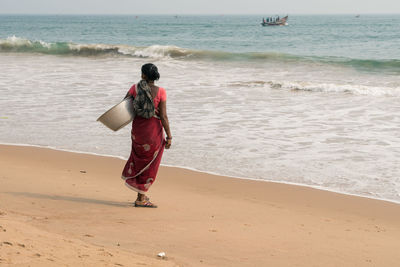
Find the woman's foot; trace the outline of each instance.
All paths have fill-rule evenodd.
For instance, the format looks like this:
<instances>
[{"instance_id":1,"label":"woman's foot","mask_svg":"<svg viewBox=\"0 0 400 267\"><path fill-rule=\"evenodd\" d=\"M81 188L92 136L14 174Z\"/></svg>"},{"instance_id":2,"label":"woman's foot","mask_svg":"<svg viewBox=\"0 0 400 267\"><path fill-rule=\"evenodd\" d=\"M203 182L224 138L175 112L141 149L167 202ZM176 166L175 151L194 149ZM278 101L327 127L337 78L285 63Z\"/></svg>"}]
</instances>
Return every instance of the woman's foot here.
<instances>
[{"instance_id":1,"label":"woman's foot","mask_svg":"<svg viewBox=\"0 0 400 267\"><path fill-rule=\"evenodd\" d=\"M150 202L148 197L146 195L139 193L137 199L134 204L136 208L137 207L142 207L153 208L157 208L157 205L154 204Z\"/></svg>"},{"instance_id":2,"label":"woman's foot","mask_svg":"<svg viewBox=\"0 0 400 267\"><path fill-rule=\"evenodd\" d=\"M152 208L157 208L157 205L156 205L149 201L148 197L147 199L146 199L142 201L140 201L136 200L134 204L136 208L137 207L141 207Z\"/></svg>"}]
</instances>

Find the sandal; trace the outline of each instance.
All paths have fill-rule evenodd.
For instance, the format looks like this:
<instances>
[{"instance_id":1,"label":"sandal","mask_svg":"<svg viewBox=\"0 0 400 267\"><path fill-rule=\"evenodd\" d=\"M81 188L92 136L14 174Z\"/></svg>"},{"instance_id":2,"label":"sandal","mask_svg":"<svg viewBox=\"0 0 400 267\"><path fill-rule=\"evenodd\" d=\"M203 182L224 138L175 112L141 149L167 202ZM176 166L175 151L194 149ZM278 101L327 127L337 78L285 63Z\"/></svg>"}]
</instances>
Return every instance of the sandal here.
<instances>
[{"instance_id":1,"label":"sandal","mask_svg":"<svg viewBox=\"0 0 400 267\"><path fill-rule=\"evenodd\" d=\"M147 199L145 199L145 200L141 202L135 201L134 206L137 207L155 208L157 208L157 205L156 205L152 203Z\"/></svg>"}]
</instances>

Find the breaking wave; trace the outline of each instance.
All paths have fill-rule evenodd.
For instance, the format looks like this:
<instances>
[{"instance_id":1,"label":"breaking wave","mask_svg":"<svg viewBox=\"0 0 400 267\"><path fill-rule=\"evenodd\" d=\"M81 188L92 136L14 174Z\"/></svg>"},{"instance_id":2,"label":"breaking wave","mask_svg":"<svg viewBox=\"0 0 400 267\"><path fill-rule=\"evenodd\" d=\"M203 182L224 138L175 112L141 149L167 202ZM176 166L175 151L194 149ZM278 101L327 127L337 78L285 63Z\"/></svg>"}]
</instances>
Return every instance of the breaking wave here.
<instances>
[{"instance_id":1,"label":"breaking wave","mask_svg":"<svg viewBox=\"0 0 400 267\"><path fill-rule=\"evenodd\" d=\"M265 87L269 88L273 90L288 90L294 92L302 92L337 93L341 93L359 95L386 96L400 96L400 87L374 86L361 85L353 84L337 84L331 83L309 82L277 81L267 81L256 80L252 81L234 82L230 82L226 85L229 87L246 87L250 88L261 87Z\"/></svg>"},{"instance_id":2,"label":"breaking wave","mask_svg":"<svg viewBox=\"0 0 400 267\"><path fill-rule=\"evenodd\" d=\"M80 44L65 42L60 42L50 43L39 40L40 41L35 41L13 36L5 39L0 39L0 52L15 52L36 53L56 55L92 56L119 56L142 57L169 57L176 58L188 56L191 54L189 50L184 49L174 46L166 46L156 45L145 47L138 47L126 45L91 44Z\"/></svg>"},{"instance_id":3,"label":"breaking wave","mask_svg":"<svg viewBox=\"0 0 400 267\"><path fill-rule=\"evenodd\" d=\"M13 36L5 39L0 39L0 52L15 52L36 53L56 55L92 56L123 56L132 57L155 58L162 58L164 57L182 59L217 60L227 60L229 61L242 60L294 60L299 58L291 55L276 53L234 53L218 51L198 50L194 50L173 46L154 45L145 47L125 45L93 44L80 44L65 42L60 42L50 43L39 40L35 41Z\"/></svg>"},{"instance_id":4,"label":"breaking wave","mask_svg":"<svg viewBox=\"0 0 400 267\"><path fill-rule=\"evenodd\" d=\"M301 56L272 52L253 52L239 53L219 51L201 50L193 50L174 46L154 45L145 47L128 45L92 44L79 44L67 42L58 42L50 43L39 40L30 40L13 36L5 39L0 39L0 52L35 53L57 55L88 56L96 57L115 56L131 57L152 58L169 58L195 60L235 61L264 62L299 63L316 63L346 66L365 71L383 71L396 74L400 74L400 59L379 60L371 59L354 59L339 57L323 57Z\"/></svg>"},{"instance_id":5,"label":"breaking wave","mask_svg":"<svg viewBox=\"0 0 400 267\"><path fill-rule=\"evenodd\" d=\"M294 92L310 92L333 93L342 93L358 95L386 96L400 96L400 87L371 86L364 85L348 84L317 83L315 82L273 82L271 81L267 83L272 89L283 89L290 90Z\"/></svg>"}]
</instances>

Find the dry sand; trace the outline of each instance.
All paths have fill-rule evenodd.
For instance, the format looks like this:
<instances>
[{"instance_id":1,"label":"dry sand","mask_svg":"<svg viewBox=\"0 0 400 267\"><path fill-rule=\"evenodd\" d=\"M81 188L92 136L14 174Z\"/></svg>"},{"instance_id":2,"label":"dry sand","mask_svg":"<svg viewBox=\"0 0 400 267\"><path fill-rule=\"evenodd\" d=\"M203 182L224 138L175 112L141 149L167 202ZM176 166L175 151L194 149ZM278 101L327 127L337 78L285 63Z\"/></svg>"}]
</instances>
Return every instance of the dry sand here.
<instances>
[{"instance_id":1,"label":"dry sand","mask_svg":"<svg viewBox=\"0 0 400 267\"><path fill-rule=\"evenodd\" d=\"M148 193L152 200L160 207L156 209L134 208L132 204L137 194L124 186L120 175L125 162L119 159L58 151L42 148L0 145L0 265L37 266L391 266L400 266L400 205L388 202L333 193L304 187L223 177L176 168L162 167L155 183ZM167 257L163 259L156 256L160 252L165 252Z\"/></svg>"}]
</instances>

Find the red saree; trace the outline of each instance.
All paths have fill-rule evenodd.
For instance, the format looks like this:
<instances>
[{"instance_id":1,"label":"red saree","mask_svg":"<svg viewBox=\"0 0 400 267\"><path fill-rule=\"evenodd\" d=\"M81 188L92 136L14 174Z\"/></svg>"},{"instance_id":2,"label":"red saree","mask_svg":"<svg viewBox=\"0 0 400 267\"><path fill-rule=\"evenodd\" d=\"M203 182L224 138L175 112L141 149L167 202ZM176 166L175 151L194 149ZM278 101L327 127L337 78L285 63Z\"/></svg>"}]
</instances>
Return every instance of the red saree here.
<instances>
[{"instance_id":1,"label":"red saree","mask_svg":"<svg viewBox=\"0 0 400 267\"><path fill-rule=\"evenodd\" d=\"M132 124L131 138L132 140L132 147L130 156L122 172L122 177L125 181L126 186L133 190L143 194L148 191L148 190L155 180L161 160L165 145L162 123L158 118L153 117L149 119L145 119L141 117L136 117Z\"/></svg>"},{"instance_id":2,"label":"red saree","mask_svg":"<svg viewBox=\"0 0 400 267\"><path fill-rule=\"evenodd\" d=\"M125 181L126 186L131 189L142 194L148 191L148 190L155 180L161 160L165 145L165 141L163 128L160 119L154 117L147 119L137 116L132 123L131 137L132 143L131 153L122 173L122 177ZM166 100L166 96L165 89L160 87L157 96L153 99L155 107L158 108L159 102ZM130 95L136 96L136 88L134 84L129 91Z\"/></svg>"}]
</instances>

